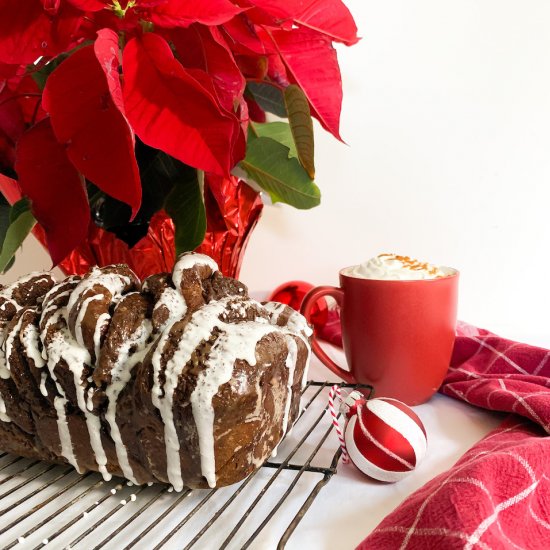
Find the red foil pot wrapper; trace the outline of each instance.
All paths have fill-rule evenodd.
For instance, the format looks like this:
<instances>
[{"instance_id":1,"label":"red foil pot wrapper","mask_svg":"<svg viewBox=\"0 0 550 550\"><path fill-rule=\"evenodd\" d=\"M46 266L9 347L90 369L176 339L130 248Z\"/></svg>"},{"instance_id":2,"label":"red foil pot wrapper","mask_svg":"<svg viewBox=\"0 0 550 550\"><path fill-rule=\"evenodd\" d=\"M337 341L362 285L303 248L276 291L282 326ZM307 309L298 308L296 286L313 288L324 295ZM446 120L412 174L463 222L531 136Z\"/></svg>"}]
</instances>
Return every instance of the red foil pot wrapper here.
<instances>
[{"instance_id":1,"label":"red foil pot wrapper","mask_svg":"<svg viewBox=\"0 0 550 550\"><path fill-rule=\"evenodd\" d=\"M252 231L256 225L262 212L263 204L258 193L245 183L235 177L224 178L209 175L205 177L204 193L207 221L207 230L203 243L195 250L213 257L224 275L238 278L244 252ZM94 265L103 266L115 263L126 263L142 279L152 274L171 271L175 260L175 229L172 219L163 211L159 211L151 219L147 234L131 248L113 234L90 223L87 239L82 243L58 265L67 274L84 274ZM0 177L0 190L11 204L15 203L21 196L17 183L9 178ZM45 236L42 227L36 225L32 232L45 247Z\"/></svg>"},{"instance_id":2,"label":"red foil pot wrapper","mask_svg":"<svg viewBox=\"0 0 550 550\"><path fill-rule=\"evenodd\" d=\"M225 178L209 174L205 178L204 196L207 219L207 229L205 237L202 243L196 250L213 258L218 264L220 271L227 276L238 278L245 250L250 238L251 234L259 219L263 208L263 204L258 192L253 189L243 181L235 177Z\"/></svg>"},{"instance_id":3,"label":"red foil pot wrapper","mask_svg":"<svg viewBox=\"0 0 550 550\"><path fill-rule=\"evenodd\" d=\"M90 222L87 239L82 243L58 265L67 274L74 274L83 275L94 265L102 266L121 263L128 264L141 280L151 274L170 271L175 259L174 236L174 226L172 220L162 211L156 213L152 218L146 235L131 248L123 241L117 238L114 234L104 230Z\"/></svg>"}]
</instances>

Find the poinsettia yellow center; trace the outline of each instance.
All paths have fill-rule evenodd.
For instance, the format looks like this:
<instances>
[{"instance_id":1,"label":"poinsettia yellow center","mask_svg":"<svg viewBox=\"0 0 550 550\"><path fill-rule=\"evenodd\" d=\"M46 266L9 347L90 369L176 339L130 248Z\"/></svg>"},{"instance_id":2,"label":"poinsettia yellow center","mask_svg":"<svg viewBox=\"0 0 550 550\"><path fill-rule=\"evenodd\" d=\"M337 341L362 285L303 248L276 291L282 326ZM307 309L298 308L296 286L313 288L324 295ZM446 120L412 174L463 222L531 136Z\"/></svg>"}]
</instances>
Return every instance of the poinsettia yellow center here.
<instances>
[{"instance_id":1,"label":"poinsettia yellow center","mask_svg":"<svg viewBox=\"0 0 550 550\"><path fill-rule=\"evenodd\" d=\"M117 0L113 0L112 4L110 8L119 18L124 18L127 11L135 6L137 0L128 0L125 7L122 7L121 3Z\"/></svg>"}]
</instances>

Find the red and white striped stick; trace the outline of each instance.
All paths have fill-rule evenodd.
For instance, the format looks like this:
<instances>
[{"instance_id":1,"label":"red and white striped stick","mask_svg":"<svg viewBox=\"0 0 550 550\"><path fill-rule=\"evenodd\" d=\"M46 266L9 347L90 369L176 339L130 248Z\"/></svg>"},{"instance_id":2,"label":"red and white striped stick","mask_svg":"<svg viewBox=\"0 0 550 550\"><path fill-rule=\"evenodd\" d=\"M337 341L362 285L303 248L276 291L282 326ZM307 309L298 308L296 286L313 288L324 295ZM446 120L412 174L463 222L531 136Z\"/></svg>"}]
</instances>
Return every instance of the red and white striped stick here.
<instances>
[{"instance_id":1,"label":"red and white striped stick","mask_svg":"<svg viewBox=\"0 0 550 550\"><path fill-rule=\"evenodd\" d=\"M342 451L342 463L349 463L349 457L346 446L343 431L342 431L338 417L338 412L334 405L334 400L336 395L341 402L342 400L340 389L339 385L333 385L329 393L328 400L328 408L330 413L332 417L332 422L334 426L339 439L340 444Z\"/></svg>"}]
</instances>

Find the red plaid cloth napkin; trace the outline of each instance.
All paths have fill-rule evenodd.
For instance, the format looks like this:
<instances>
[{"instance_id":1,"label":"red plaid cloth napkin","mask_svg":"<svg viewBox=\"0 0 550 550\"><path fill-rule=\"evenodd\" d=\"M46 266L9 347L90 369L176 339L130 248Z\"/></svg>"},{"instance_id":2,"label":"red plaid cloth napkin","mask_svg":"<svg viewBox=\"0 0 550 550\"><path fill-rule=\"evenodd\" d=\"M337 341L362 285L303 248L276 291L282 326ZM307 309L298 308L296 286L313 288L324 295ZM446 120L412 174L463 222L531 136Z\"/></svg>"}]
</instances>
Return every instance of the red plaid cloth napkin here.
<instances>
[{"instance_id":1,"label":"red plaid cloth napkin","mask_svg":"<svg viewBox=\"0 0 550 550\"><path fill-rule=\"evenodd\" d=\"M504 423L474 446L448 471L438 476L413 494L385 519L358 548L362 550L413 549L550 549L550 409L550 351L506 340L484 330L460 324L450 369L440 391L447 395L486 409L513 413Z\"/></svg>"}]
</instances>

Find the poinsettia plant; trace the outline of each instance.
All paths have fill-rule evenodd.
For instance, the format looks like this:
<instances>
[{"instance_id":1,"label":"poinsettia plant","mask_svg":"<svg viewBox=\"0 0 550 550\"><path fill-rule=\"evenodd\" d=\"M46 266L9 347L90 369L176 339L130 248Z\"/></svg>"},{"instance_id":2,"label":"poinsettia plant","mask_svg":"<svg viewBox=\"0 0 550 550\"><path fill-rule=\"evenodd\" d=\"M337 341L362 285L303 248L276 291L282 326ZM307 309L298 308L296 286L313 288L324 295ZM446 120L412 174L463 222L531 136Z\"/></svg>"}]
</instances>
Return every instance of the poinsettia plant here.
<instances>
[{"instance_id":1,"label":"poinsettia plant","mask_svg":"<svg viewBox=\"0 0 550 550\"><path fill-rule=\"evenodd\" d=\"M204 180L237 174L278 201L306 210L319 204L320 193L314 181L312 116L338 139L342 94L340 73L333 41L351 45L357 41L355 21L340 0L0 0L0 179L5 197L23 196L10 207L5 199L0 207L0 270L6 270L19 246L36 222L42 227L54 265L62 260L86 238L90 223L105 228L132 246L144 235L152 217L162 209L174 220L177 251L192 250L201 243L205 232ZM273 113L279 120L267 122L266 113Z\"/></svg>"}]
</instances>

